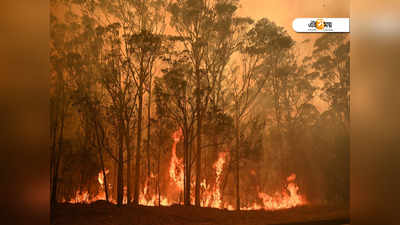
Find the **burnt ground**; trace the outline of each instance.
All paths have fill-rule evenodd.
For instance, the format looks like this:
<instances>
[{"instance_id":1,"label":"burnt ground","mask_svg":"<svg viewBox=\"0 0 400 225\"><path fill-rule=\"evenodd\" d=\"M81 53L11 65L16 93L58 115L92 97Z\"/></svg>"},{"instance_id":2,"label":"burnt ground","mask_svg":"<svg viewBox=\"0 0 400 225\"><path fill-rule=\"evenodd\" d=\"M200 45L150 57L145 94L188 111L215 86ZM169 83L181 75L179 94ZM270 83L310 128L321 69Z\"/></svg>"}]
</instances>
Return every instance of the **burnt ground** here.
<instances>
[{"instance_id":1,"label":"burnt ground","mask_svg":"<svg viewBox=\"0 0 400 225\"><path fill-rule=\"evenodd\" d=\"M292 209L276 211L243 211L237 212L217 209L176 206L164 207L129 206L119 207L109 204L103 201L99 201L92 204L86 205L61 204L57 205L52 213L53 225L268 225L272 224L291 225L336 225L349 224L349 209L345 208L321 206L305 206Z\"/></svg>"}]
</instances>

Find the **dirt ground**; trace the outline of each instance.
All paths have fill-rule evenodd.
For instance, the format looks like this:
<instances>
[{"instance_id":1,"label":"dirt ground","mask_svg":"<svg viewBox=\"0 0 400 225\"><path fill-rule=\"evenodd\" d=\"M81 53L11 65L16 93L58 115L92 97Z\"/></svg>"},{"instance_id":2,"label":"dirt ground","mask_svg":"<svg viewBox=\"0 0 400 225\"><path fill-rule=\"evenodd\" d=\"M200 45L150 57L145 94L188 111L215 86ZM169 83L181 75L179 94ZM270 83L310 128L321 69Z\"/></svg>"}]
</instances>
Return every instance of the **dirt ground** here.
<instances>
[{"instance_id":1,"label":"dirt ground","mask_svg":"<svg viewBox=\"0 0 400 225\"><path fill-rule=\"evenodd\" d=\"M129 206L119 207L109 204L103 201L99 201L89 205L79 204L75 205L69 204L60 204L56 206L52 213L52 224L55 225L269 225L273 224L292 225L336 225L349 224L349 209L345 207L307 206L292 209L276 211L242 211L238 212L208 208L203 208L176 206L164 207Z\"/></svg>"}]
</instances>

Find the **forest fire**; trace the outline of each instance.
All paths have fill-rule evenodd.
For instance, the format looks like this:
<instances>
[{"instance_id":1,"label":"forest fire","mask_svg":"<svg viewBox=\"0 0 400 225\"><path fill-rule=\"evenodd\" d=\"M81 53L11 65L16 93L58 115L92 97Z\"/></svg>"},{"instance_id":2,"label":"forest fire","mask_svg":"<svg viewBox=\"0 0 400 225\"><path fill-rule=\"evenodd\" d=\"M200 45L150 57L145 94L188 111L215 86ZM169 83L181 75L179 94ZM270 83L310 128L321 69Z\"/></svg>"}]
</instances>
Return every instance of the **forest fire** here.
<instances>
[{"instance_id":1,"label":"forest fire","mask_svg":"<svg viewBox=\"0 0 400 225\"><path fill-rule=\"evenodd\" d=\"M288 224L316 224L333 219L349 218L348 212L350 196L349 186L350 138L350 37L348 33L327 32L308 38L294 32L290 24L280 22L292 20L297 10L291 10L287 18L279 7L297 5L288 0L275 4L262 1L226 0L163 0L130 1L97 0L63 1L51 0L49 20L49 118L50 200L51 224L166 224ZM347 15L348 8L344 5L328 13ZM310 10L321 9L316 3Z\"/></svg>"},{"instance_id":2,"label":"forest fire","mask_svg":"<svg viewBox=\"0 0 400 225\"><path fill-rule=\"evenodd\" d=\"M241 210L273 210L286 209L307 204L305 196L299 194L299 187L295 182L296 178L296 174L292 173L286 180L289 184L280 192L275 192L273 196L261 191L257 193L258 201L252 203L247 206L241 207ZM221 187L223 180L223 176L227 162L229 160L229 151L218 153L218 158L213 164L215 179L212 184L208 184L206 179L203 179L200 185L202 192L201 206L221 209L234 210L233 206L227 202L223 202ZM173 144L171 150L171 156L168 173L169 173L170 186L173 192L182 192L183 188L183 160L177 156L177 145L180 141L182 137L182 130L177 130L172 134ZM156 206L159 204L163 206L168 206L178 202L174 201L171 197L162 195L158 196L155 192L151 192L149 187L150 179L155 179L156 177L152 172L144 184L143 189L139 197L139 204L146 206ZM91 198L88 191L77 191L74 198L67 202L74 204L79 203L88 204L100 200L106 200L104 186L104 180L103 171L100 171L97 178L99 187L98 194ZM126 204L127 200L125 190L124 197L124 203ZM115 204L117 202L110 197L109 201ZM109 169L105 169L105 175L109 173ZM251 174L255 174L255 170L251 170ZM194 185L194 181L192 181L192 188Z\"/></svg>"}]
</instances>

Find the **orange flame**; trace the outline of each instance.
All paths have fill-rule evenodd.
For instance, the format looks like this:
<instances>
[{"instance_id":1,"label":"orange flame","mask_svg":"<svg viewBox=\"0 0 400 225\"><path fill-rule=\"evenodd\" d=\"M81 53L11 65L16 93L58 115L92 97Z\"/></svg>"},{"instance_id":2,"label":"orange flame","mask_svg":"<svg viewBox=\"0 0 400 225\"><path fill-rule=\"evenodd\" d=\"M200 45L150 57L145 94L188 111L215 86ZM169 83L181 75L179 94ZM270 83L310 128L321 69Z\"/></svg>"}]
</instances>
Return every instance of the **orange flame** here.
<instances>
[{"instance_id":1,"label":"orange flame","mask_svg":"<svg viewBox=\"0 0 400 225\"><path fill-rule=\"evenodd\" d=\"M75 197L68 201L70 203L84 203L88 204L99 200L104 200L106 199L105 195L104 184L104 180L103 171L100 171L98 174L98 178L97 178L99 185L99 191L97 195L91 198L87 190L83 191L76 190ZM107 168L105 171L106 176L109 172L109 171ZM63 202L65 202L65 199L63 199Z\"/></svg>"},{"instance_id":2,"label":"orange flame","mask_svg":"<svg viewBox=\"0 0 400 225\"><path fill-rule=\"evenodd\" d=\"M262 207L255 203L249 207L244 207L240 209L244 210L255 210L259 209L270 210L287 209L306 204L307 202L304 196L303 196L298 193L299 188L297 184L293 183L296 178L296 174L292 173L286 180L290 183L286 186L286 190L283 190L281 193L277 192L272 196L269 195L263 192L258 192L258 196L261 200L263 204Z\"/></svg>"},{"instance_id":3,"label":"orange flame","mask_svg":"<svg viewBox=\"0 0 400 225\"><path fill-rule=\"evenodd\" d=\"M221 208L222 204L222 199L220 187L221 186L223 169L226 162L226 157L227 153L223 152L222 151L219 155L218 160L212 165L215 170L216 177L214 185L210 190L210 185L207 185L205 178L201 183L201 187L204 189L203 196L203 200L201 201L201 205L204 206L216 208Z\"/></svg>"},{"instance_id":4,"label":"orange flame","mask_svg":"<svg viewBox=\"0 0 400 225\"><path fill-rule=\"evenodd\" d=\"M179 191L183 190L184 181L183 166L183 159L177 157L176 152L176 146L177 144L180 140L182 136L182 130L180 129L173 133L172 137L174 142L172 148L172 154L170 164L169 173L170 177L176 185Z\"/></svg>"},{"instance_id":5,"label":"orange flame","mask_svg":"<svg viewBox=\"0 0 400 225\"><path fill-rule=\"evenodd\" d=\"M299 187L295 182L297 175L293 173L285 179L288 183L284 189L280 192L276 192L272 195L268 195L267 193L260 191L257 194L258 200L248 204L248 206L241 207L241 210L274 210L290 208L307 204L306 198L299 193ZM207 180L203 179L200 185L202 191L200 204L204 207L220 208L224 208L228 210L234 210L234 207L227 202L223 202L221 190L221 186L223 181L223 175L229 153L226 151L218 153L218 158L212 166L215 171L215 181L211 184L207 184ZM170 181L170 187L169 191L176 192L182 192L183 188L184 172L183 159L178 157L176 153L176 147L183 136L181 128L173 133L172 137L173 141L171 152L171 157L168 170ZM159 196L150 188L151 180L157 178L152 172L150 177L148 177L139 196L139 205L156 206L160 201L160 205L168 206L175 202L169 192L167 196ZM76 191L74 198L68 201L70 203L84 203L88 204L98 200L105 200L104 180L103 171L99 171L97 179L99 184L99 190L97 196L91 197L87 190L81 191ZM124 187L124 194L123 203L127 204L126 187ZM116 204L116 201L109 196L109 201ZM250 174L255 176L256 172L250 169ZM105 169L105 175L109 173L109 169ZM194 196L191 196L191 201L194 202ZM190 187L194 188L194 183L192 182ZM66 202L64 198L61 202Z\"/></svg>"}]
</instances>

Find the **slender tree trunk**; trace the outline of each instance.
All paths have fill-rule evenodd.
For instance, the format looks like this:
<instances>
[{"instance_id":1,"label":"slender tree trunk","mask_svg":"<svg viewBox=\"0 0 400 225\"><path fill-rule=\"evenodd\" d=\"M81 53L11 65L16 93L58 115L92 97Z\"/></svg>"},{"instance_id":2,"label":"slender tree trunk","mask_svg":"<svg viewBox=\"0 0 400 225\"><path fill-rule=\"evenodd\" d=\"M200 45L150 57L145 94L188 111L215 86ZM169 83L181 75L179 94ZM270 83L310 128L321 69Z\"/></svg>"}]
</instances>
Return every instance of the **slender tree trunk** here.
<instances>
[{"instance_id":1,"label":"slender tree trunk","mask_svg":"<svg viewBox=\"0 0 400 225\"><path fill-rule=\"evenodd\" d=\"M197 155L196 162L197 160L196 167L196 206L200 206L200 191L201 167L201 157L202 159L201 152L201 119L198 119L197 128L197 136Z\"/></svg>"},{"instance_id":2,"label":"slender tree trunk","mask_svg":"<svg viewBox=\"0 0 400 225\"><path fill-rule=\"evenodd\" d=\"M236 190L236 210L239 211L240 209L240 192L239 187L240 187L239 183L240 179L239 179L240 155L240 132L239 121L240 123L239 116L239 112L237 112L236 119L236 157L235 161L236 167L235 166L236 172L235 170Z\"/></svg>"},{"instance_id":3,"label":"slender tree trunk","mask_svg":"<svg viewBox=\"0 0 400 225\"><path fill-rule=\"evenodd\" d=\"M139 102L138 115L138 119L137 124L138 122L137 131L137 136L136 157L135 173L134 190L134 205L138 205L139 201L139 193L140 183L139 185L140 180L139 178L140 174L140 170L141 152L141 148L142 128L142 120L143 100L143 83L141 79L140 82L138 93Z\"/></svg>"},{"instance_id":4,"label":"slender tree trunk","mask_svg":"<svg viewBox=\"0 0 400 225\"><path fill-rule=\"evenodd\" d=\"M51 148L51 155L50 172L50 187L54 186L53 185L54 176L56 160L56 155L57 137L57 118L55 118L54 123L54 124L51 129L51 137L52 141ZM50 195L51 202L53 198L53 192L51 192L51 197Z\"/></svg>"},{"instance_id":5,"label":"slender tree trunk","mask_svg":"<svg viewBox=\"0 0 400 225\"><path fill-rule=\"evenodd\" d=\"M50 177L50 184L52 189L50 198L51 200L51 206L54 206L54 196L53 187L55 179L54 179L56 164L56 130L55 128L53 132L52 136L53 134L52 140L53 138L51 149L51 160Z\"/></svg>"},{"instance_id":6,"label":"slender tree trunk","mask_svg":"<svg viewBox=\"0 0 400 225\"><path fill-rule=\"evenodd\" d=\"M58 177L59 165L60 165L62 150L63 146L63 142L64 124L65 117L64 106L62 110L60 129L60 135L58 141L58 151L55 157L56 158L54 172L53 180L51 204L54 206L56 204L57 200L57 195Z\"/></svg>"},{"instance_id":7,"label":"slender tree trunk","mask_svg":"<svg viewBox=\"0 0 400 225\"><path fill-rule=\"evenodd\" d=\"M114 178L112 182L113 182L113 199L118 199L118 169L119 167L118 160L116 160L114 161L114 165L113 174L114 172L113 178ZM119 149L117 148L115 148L115 155L118 156L118 153Z\"/></svg>"},{"instance_id":8,"label":"slender tree trunk","mask_svg":"<svg viewBox=\"0 0 400 225\"><path fill-rule=\"evenodd\" d=\"M101 152L99 152L101 163L103 173L103 177L104 187L106 200L107 204L109 201L108 190L108 186L107 181L105 168L103 158L101 151L102 150L98 150Z\"/></svg>"},{"instance_id":9,"label":"slender tree trunk","mask_svg":"<svg viewBox=\"0 0 400 225\"><path fill-rule=\"evenodd\" d=\"M197 62L196 75L196 80L197 78L196 84L197 88L196 101L197 107L196 105L197 111L197 140L196 144L197 144L196 168L196 175L195 194L195 205L199 207L200 207L200 194L201 164L201 132L202 124L201 115L202 117L201 109L200 80L200 71L198 63Z\"/></svg>"},{"instance_id":10,"label":"slender tree trunk","mask_svg":"<svg viewBox=\"0 0 400 225\"><path fill-rule=\"evenodd\" d=\"M53 206L56 204L57 200L57 196L58 178L58 174L61 157L60 156L61 152L59 147L59 151L56 159L54 173L53 180L52 193L52 197L51 202Z\"/></svg>"},{"instance_id":11,"label":"slender tree trunk","mask_svg":"<svg viewBox=\"0 0 400 225\"><path fill-rule=\"evenodd\" d=\"M118 174L117 189L118 187L117 194L117 202L118 206L122 206L123 202L124 193L123 188L123 165L124 161L123 152L123 136L122 125L122 121L120 121L119 128L119 137L120 135L119 145L118 170Z\"/></svg>"},{"instance_id":12,"label":"slender tree trunk","mask_svg":"<svg viewBox=\"0 0 400 225\"><path fill-rule=\"evenodd\" d=\"M100 141L100 137L98 131L97 123L95 120L95 128L96 136L98 144L98 150L101 166L102 167L103 179L104 188L106 200L107 204L109 202L108 185L107 181L105 168L103 156L102 152L102 148L104 148L104 141ZM104 135L102 138L104 139Z\"/></svg>"},{"instance_id":13,"label":"slender tree trunk","mask_svg":"<svg viewBox=\"0 0 400 225\"><path fill-rule=\"evenodd\" d=\"M132 199L131 190L131 159L132 161L131 154L130 144L129 131L129 123L126 128L126 136L125 138L127 154L127 204L130 204Z\"/></svg>"},{"instance_id":14,"label":"slender tree trunk","mask_svg":"<svg viewBox=\"0 0 400 225\"><path fill-rule=\"evenodd\" d=\"M60 94L61 103L60 128L60 134L58 139L58 143L57 143L56 144L57 135L57 116L56 119L56 123L54 129L53 150L53 155L54 159L53 164L52 184L51 197L50 195L51 206L55 206L57 199L58 174L60 162L61 160L61 155L63 151L63 143L64 123L66 110L65 101L65 93L64 80L62 76L62 74L58 73L58 79L60 83L61 89L59 94ZM58 114L59 112L57 109L56 113ZM58 144L58 152L57 149L57 144Z\"/></svg>"},{"instance_id":15,"label":"slender tree trunk","mask_svg":"<svg viewBox=\"0 0 400 225\"><path fill-rule=\"evenodd\" d=\"M160 201L161 203L160 196L161 198L160 189L160 165L161 151L161 147L158 152L157 170L157 185L158 201L158 206L160 206Z\"/></svg>"},{"instance_id":16,"label":"slender tree trunk","mask_svg":"<svg viewBox=\"0 0 400 225\"><path fill-rule=\"evenodd\" d=\"M191 182L190 181L191 174L190 165L191 160L190 153L188 138L188 135L187 128L184 129L184 134L183 138L184 138L183 142L184 148L184 154L185 154L184 158L185 164L184 163L185 169L185 174L184 179L185 177L184 184L184 203L185 205L189 205L191 204L191 200L190 198L191 194L190 187Z\"/></svg>"},{"instance_id":17,"label":"slender tree trunk","mask_svg":"<svg viewBox=\"0 0 400 225\"><path fill-rule=\"evenodd\" d=\"M150 152L150 148L151 130L151 106L152 88L152 77L150 74L149 83L148 108L147 113L148 111L148 116L147 135L147 143L146 147L147 153L147 161L148 173L148 177L150 177L151 169Z\"/></svg>"},{"instance_id":18,"label":"slender tree trunk","mask_svg":"<svg viewBox=\"0 0 400 225\"><path fill-rule=\"evenodd\" d=\"M184 157L184 177L183 192L184 205L187 205L188 191L187 185L188 179L188 152L187 152L185 140L184 141L183 145ZM185 137L185 128L183 132L183 137Z\"/></svg>"}]
</instances>

